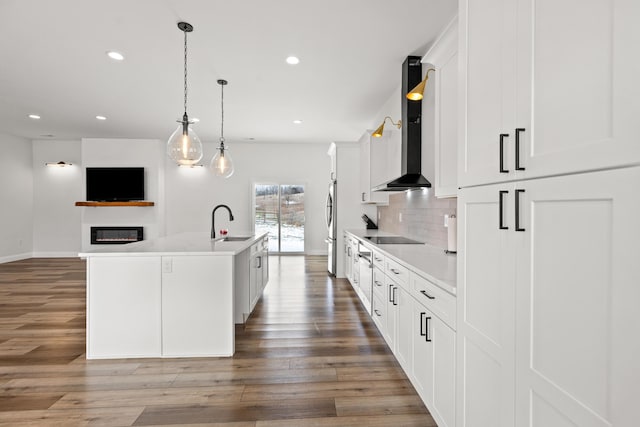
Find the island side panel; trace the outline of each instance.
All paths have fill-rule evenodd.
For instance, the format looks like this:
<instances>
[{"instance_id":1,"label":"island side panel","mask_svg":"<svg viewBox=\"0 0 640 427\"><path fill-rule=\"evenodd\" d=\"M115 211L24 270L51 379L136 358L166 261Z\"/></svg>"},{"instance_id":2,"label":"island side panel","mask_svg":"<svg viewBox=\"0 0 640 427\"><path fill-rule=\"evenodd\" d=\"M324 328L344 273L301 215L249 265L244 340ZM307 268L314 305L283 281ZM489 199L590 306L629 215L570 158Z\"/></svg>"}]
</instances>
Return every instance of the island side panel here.
<instances>
[{"instance_id":1,"label":"island side panel","mask_svg":"<svg viewBox=\"0 0 640 427\"><path fill-rule=\"evenodd\" d=\"M164 357L231 356L234 352L234 333L233 256L162 256L162 353Z\"/></svg>"},{"instance_id":2,"label":"island side panel","mask_svg":"<svg viewBox=\"0 0 640 427\"><path fill-rule=\"evenodd\" d=\"M161 355L161 318L160 257L88 257L87 264L87 359L102 358L157 357Z\"/></svg>"}]
</instances>

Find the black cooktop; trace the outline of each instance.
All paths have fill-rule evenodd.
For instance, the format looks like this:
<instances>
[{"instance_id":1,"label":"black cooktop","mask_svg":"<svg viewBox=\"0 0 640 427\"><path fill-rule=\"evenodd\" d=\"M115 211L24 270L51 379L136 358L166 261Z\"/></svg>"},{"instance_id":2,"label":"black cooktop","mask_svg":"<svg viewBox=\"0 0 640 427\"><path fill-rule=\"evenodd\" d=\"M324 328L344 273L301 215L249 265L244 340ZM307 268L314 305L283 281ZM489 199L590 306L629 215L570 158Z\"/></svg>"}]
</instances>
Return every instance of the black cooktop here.
<instances>
[{"instance_id":1,"label":"black cooktop","mask_svg":"<svg viewBox=\"0 0 640 427\"><path fill-rule=\"evenodd\" d=\"M422 242L416 241L405 237L399 236L364 236L364 238L369 240L373 243L380 244L423 244Z\"/></svg>"}]
</instances>

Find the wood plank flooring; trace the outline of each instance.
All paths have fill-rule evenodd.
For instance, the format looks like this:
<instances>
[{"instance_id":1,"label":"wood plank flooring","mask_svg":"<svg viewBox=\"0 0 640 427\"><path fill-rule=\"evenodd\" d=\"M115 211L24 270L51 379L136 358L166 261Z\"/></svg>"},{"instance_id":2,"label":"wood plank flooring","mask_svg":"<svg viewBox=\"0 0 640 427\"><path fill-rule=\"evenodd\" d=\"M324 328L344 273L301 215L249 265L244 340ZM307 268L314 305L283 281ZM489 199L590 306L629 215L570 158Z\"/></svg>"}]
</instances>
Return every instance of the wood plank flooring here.
<instances>
[{"instance_id":1,"label":"wood plank flooring","mask_svg":"<svg viewBox=\"0 0 640 427\"><path fill-rule=\"evenodd\" d=\"M32 259L0 265L0 426L154 426L165 425L235 427L367 426L436 426L432 419L346 280L330 278L326 272L326 257L272 256L270 260L270 280L264 295L246 325L236 327L236 355L229 358L85 360L85 264L79 259Z\"/></svg>"}]
</instances>

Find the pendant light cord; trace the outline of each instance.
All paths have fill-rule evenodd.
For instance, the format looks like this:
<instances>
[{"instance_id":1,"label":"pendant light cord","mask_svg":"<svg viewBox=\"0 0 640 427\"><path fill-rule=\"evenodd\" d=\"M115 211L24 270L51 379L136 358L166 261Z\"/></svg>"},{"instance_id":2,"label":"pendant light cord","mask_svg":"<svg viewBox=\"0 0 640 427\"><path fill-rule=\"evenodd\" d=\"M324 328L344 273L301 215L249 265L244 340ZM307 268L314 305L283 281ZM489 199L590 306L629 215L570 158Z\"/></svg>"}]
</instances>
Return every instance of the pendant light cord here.
<instances>
[{"instance_id":1,"label":"pendant light cord","mask_svg":"<svg viewBox=\"0 0 640 427\"><path fill-rule=\"evenodd\" d=\"M222 84L221 87L221 135L220 139L221 143L224 143L224 92L224 84Z\"/></svg>"},{"instance_id":2,"label":"pendant light cord","mask_svg":"<svg viewBox=\"0 0 640 427\"><path fill-rule=\"evenodd\" d=\"M187 94L188 90L187 85L187 31L184 31L184 111L185 117L187 114Z\"/></svg>"}]
</instances>

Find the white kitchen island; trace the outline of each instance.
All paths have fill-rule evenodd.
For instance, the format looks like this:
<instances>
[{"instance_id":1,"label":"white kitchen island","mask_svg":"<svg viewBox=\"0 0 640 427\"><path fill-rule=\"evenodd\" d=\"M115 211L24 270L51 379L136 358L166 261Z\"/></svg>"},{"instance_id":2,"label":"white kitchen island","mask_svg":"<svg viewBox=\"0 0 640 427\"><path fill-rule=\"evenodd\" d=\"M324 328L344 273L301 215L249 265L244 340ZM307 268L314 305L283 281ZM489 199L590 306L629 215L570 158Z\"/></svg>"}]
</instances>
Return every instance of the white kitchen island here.
<instances>
[{"instance_id":1,"label":"white kitchen island","mask_svg":"<svg viewBox=\"0 0 640 427\"><path fill-rule=\"evenodd\" d=\"M87 260L87 304L86 353L88 359L152 357L202 357L231 356L235 352L234 324L244 322L259 297L269 276L262 273L268 264L261 259L266 251L267 233L252 235L245 240L233 241L211 240L208 233L183 233L171 236L82 253L78 255ZM259 284L254 283L257 277L261 278Z\"/></svg>"}]
</instances>

